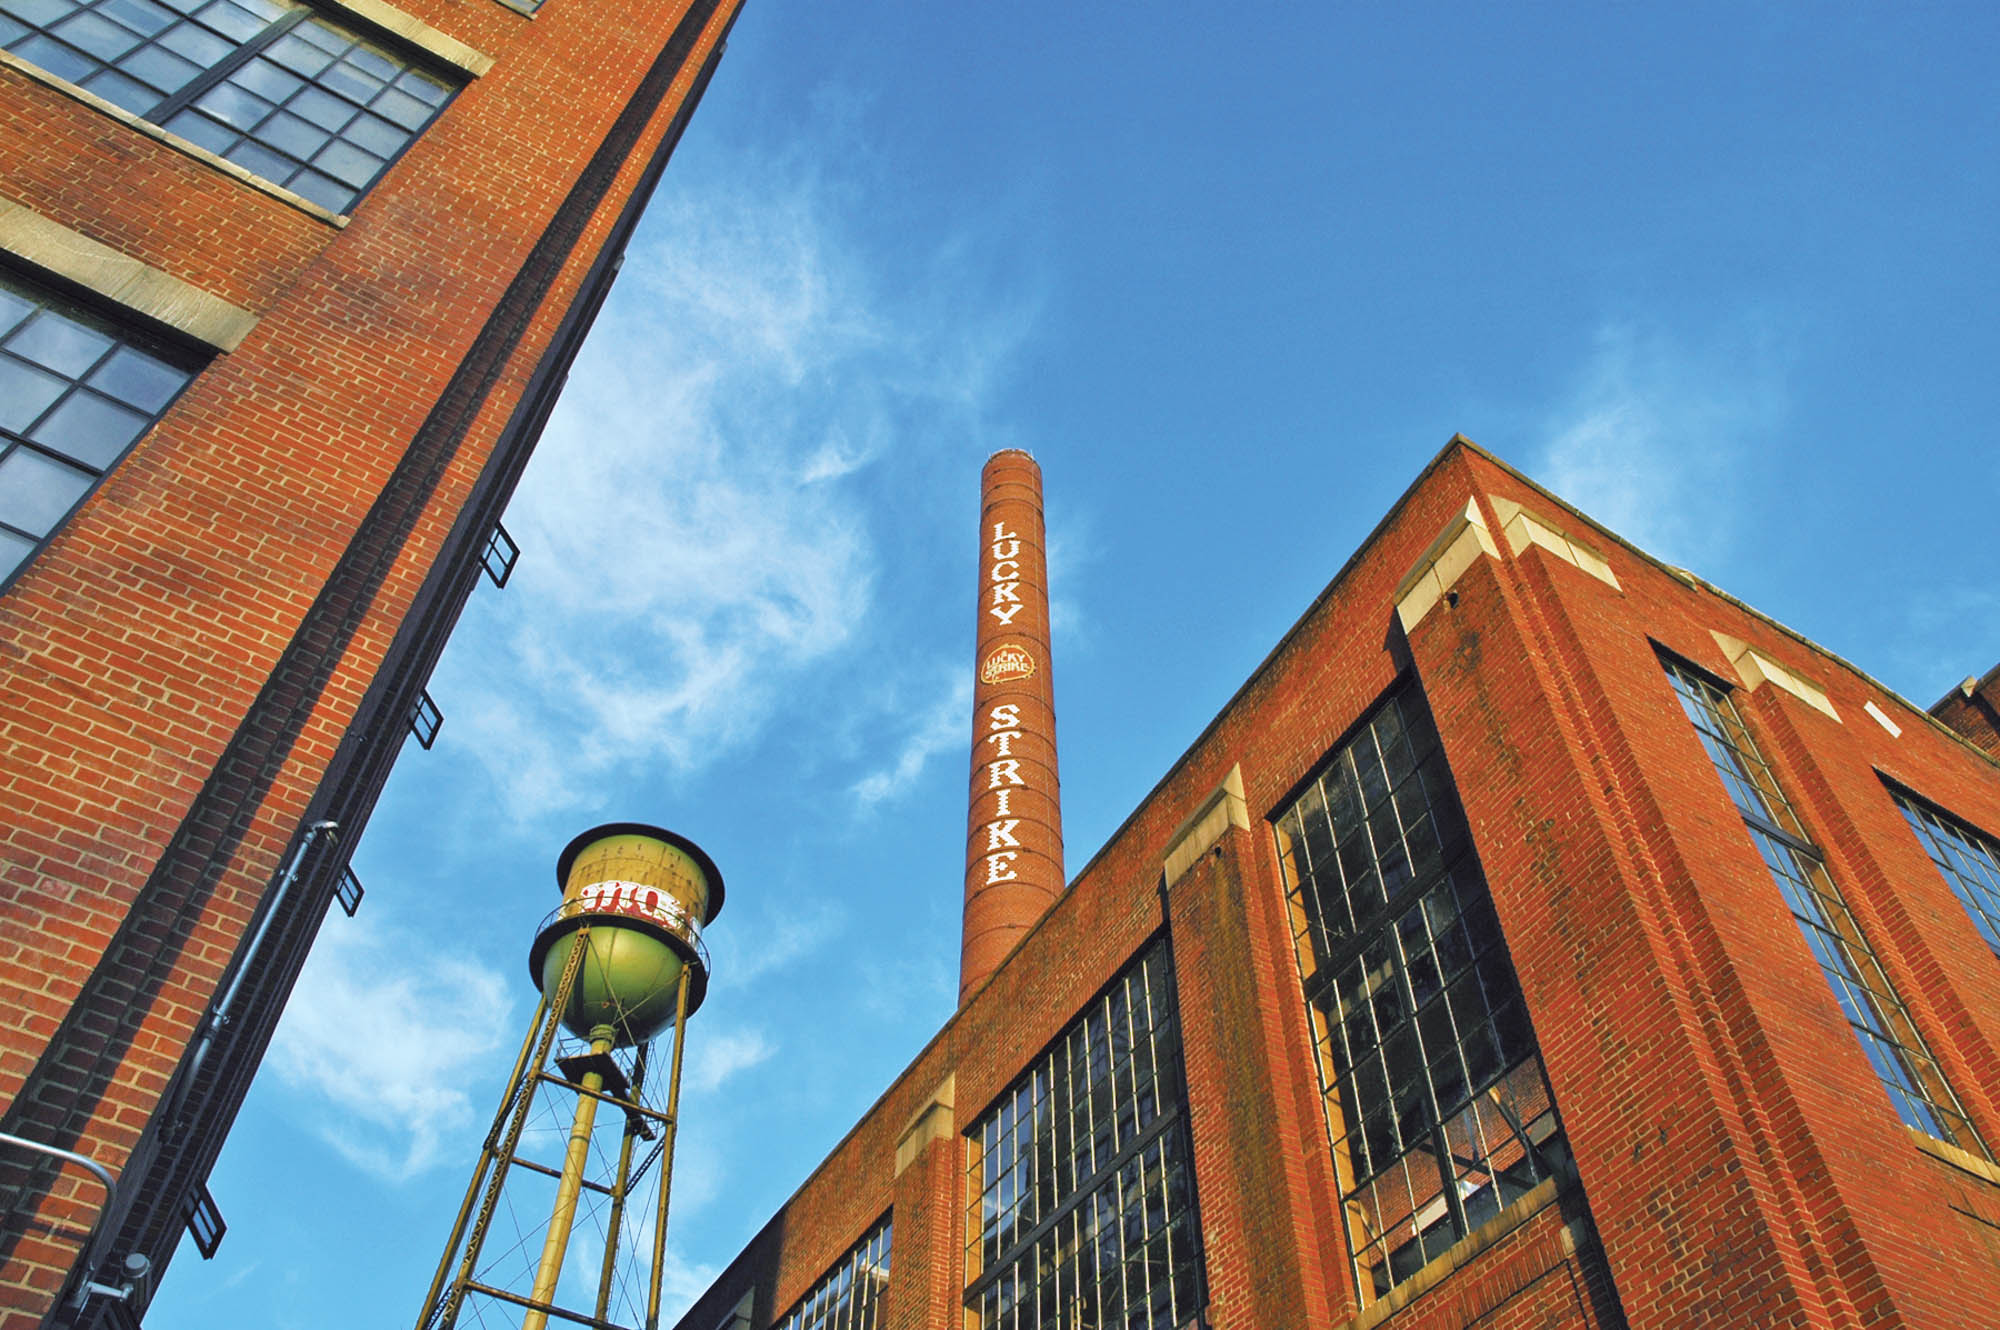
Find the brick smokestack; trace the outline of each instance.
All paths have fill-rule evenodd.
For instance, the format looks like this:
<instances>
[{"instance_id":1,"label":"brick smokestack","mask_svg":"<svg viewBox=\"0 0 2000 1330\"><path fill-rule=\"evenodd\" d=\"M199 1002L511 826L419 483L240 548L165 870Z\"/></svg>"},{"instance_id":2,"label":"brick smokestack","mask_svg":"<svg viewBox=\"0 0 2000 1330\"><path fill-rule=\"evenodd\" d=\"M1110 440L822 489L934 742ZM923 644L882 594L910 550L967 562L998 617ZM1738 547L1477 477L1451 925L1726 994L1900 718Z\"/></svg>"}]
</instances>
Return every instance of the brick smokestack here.
<instances>
[{"instance_id":1,"label":"brick smokestack","mask_svg":"<svg viewBox=\"0 0 2000 1330\"><path fill-rule=\"evenodd\" d=\"M1019 450L1003 450L991 456L983 469L970 796L961 967L961 1002L980 986L1065 887L1050 657L1046 559L1040 469L1031 456Z\"/></svg>"}]
</instances>

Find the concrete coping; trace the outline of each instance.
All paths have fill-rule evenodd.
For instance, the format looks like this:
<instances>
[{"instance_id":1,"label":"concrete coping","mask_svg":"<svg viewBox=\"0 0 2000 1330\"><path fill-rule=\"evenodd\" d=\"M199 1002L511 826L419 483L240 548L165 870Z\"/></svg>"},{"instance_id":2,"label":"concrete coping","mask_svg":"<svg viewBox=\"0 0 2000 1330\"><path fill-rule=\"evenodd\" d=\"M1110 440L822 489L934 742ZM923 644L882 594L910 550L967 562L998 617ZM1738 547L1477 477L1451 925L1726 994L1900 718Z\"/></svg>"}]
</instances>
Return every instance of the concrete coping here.
<instances>
[{"instance_id":1,"label":"concrete coping","mask_svg":"<svg viewBox=\"0 0 2000 1330\"><path fill-rule=\"evenodd\" d=\"M1538 547L1615 589L1622 589L1611 566L1598 552L1568 534L1565 529L1549 519L1526 509L1518 502L1498 496L1488 495L1513 554L1519 556L1531 547Z\"/></svg>"},{"instance_id":2,"label":"concrete coping","mask_svg":"<svg viewBox=\"0 0 2000 1330\"><path fill-rule=\"evenodd\" d=\"M26 206L0 195L0 249L35 268L67 280L107 300L223 352L233 351L258 321L255 314L47 218Z\"/></svg>"},{"instance_id":3,"label":"concrete coping","mask_svg":"<svg viewBox=\"0 0 2000 1330\"><path fill-rule=\"evenodd\" d=\"M1225 777L1175 832L1163 857L1164 879L1170 886L1224 836L1230 826L1249 831L1251 824L1245 798L1240 764L1235 764Z\"/></svg>"},{"instance_id":4,"label":"concrete coping","mask_svg":"<svg viewBox=\"0 0 2000 1330\"><path fill-rule=\"evenodd\" d=\"M1406 633L1412 630L1439 600L1444 598L1459 576L1483 554L1496 560L1500 553L1475 499L1468 498L1465 509L1451 520L1400 581L1394 595L1397 613Z\"/></svg>"},{"instance_id":5,"label":"concrete coping","mask_svg":"<svg viewBox=\"0 0 2000 1330\"><path fill-rule=\"evenodd\" d=\"M1754 692L1766 683L1770 683L1838 722L1840 718L1824 688L1793 673L1747 643L1712 629L1711 635L1737 672L1747 691Z\"/></svg>"}]
</instances>

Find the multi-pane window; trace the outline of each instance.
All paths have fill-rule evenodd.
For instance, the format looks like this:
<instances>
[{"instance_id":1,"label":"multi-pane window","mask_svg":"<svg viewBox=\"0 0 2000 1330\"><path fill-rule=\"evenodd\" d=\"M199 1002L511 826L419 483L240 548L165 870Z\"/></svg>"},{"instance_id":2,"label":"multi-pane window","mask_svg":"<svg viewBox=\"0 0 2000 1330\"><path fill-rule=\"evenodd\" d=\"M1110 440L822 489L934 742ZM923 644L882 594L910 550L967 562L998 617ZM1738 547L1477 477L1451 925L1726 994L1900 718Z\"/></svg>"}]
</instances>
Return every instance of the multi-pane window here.
<instances>
[{"instance_id":1,"label":"multi-pane window","mask_svg":"<svg viewBox=\"0 0 2000 1330\"><path fill-rule=\"evenodd\" d=\"M1167 948L1156 941L1074 1021L1049 1050L970 1130L967 1322L981 1330L1174 1330L1201 1323L1202 1279L1185 1130L1179 1042Z\"/></svg>"},{"instance_id":2,"label":"multi-pane window","mask_svg":"<svg viewBox=\"0 0 2000 1330\"><path fill-rule=\"evenodd\" d=\"M1275 825L1354 1269L1364 1299L1380 1297L1564 1165L1566 1150L1522 998L1424 699L1413 684L1386 700L1352 739L1337 749Z\"/></svg>"},{"instance_id":3,"label":"multi-pane window","mask_svg":"<svg viewBox=\"0 0 2000 1330\"><path fill-rule=\"evenodd\" d=\"M1672 687L1746 825L1749 835L1792 913L1845 1016L1904 1123L1941 1139L1971 1149L1984 1149L1856 919L1724 687L1676 660L1662 659Z\"/></svg>"},{"instance_id":4,"label":"multi-pane window","mask_svg":"<svg viewBox=\"0 0 2000 1330\"><path fill-rule=\"evenodd\" d=\"M345 212L449 99L456 84L291 0L0 0L0 46L279 185L335 212Z\"/></svg>"},{"instance_id":5,"label":"multi-pane window","mask_svg":"<svg viewBox=\"0 0 2000 1330\"><path fill-rule=\"evenodd\" d=\"M1902 791L1891 791L1898 806L1949 885L1957 895L1988 946L2000 956L2000 842Z\"/></svg>"},{"instance_id":6,"label":"multi-pane window","mask_svg":"<svg viewBox=\"0 0 2000 1330\"><path fill-rule=\"evenodd\" d=\"M194 361L101 319L0 269L0 584L10 577L53 532L142 432L154 422L195 373Z\"/></svg>"},{"instance_id":7,"label":"multi-pane window","mask_svg":"<svg viewBox=\"0 0 2000 1330\"><path fill-rule=\"evenodd\" d=\"M875 1330L879 1322L881 1306L890 1275L892 1230L891 1217L886 1215L775 1325L774 1330Z\"/></svg>"}]
</instances>

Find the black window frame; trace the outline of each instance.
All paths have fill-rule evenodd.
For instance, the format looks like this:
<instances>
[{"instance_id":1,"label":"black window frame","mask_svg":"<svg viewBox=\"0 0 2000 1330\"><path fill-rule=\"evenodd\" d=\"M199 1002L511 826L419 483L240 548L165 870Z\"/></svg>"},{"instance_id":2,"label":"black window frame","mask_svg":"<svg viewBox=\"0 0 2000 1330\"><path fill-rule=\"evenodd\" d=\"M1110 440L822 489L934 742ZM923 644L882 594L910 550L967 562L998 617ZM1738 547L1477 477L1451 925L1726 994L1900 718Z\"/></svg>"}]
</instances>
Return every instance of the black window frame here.
<instances>
[{"instance_id":1,"label":"black window frame","mask_svg":"<svg viewBox=\"0 0 2000 1330\"><path fill-rule=\"evenodd\" d=\"M1277 806L1271 817L1340 1198L1350 1266L1363 1302L1378 1301L1535 1186L1572 1172L1565 1132L1540 1058L1539 1045L1426 699L1414 675L1405 674L1377 699ZM1396 885L1384 887L1384 870L1399 864ZM1404 750L1396 757L1383 736L1392 734Z\"/></svg>"},{"instance_id":2,"label":"black window frame","mask_svg":"<svg viewBox=\"0 0 2000 1330\"><path fill-rule=\"evenodd\" d=\"M40 535L0 519L0 534L32 543L16 565L0 573L0 595L22 577L104 483L151 433L213 361L214 349L171 334L151 319L108 302L70 282L0 256L0 289L31 301L37 310L0 332L1 341L47 310L112 342L88 368L69 378L69 385L20 430L0 426L0 463L23 451L65 467L95 474L72 502ZM152 412L150 419L101 465L49 443L29 438L27 433L56 414L76 393L100 391L85 382L126 347L185 375L179 386ZM114 397L129 409L139 410L138 404ZM0 356L13 357L1 348Z\"/></svg>"},{"instance_id":3,"label":"black window frame","mask_svg":"<svg viewBox=\"0 0 2000 1330\"><path fill-rule=\"evenodd\" d=\"M1897 1116L1909 1128L1990 1159L1991 1154L1868 935L1735 700L1736 688L1656 642L1654 647L1674 705L1694 731L1732 806L1741 816L1752 845L1802 935L1815 964Z\"/></svg>"},{"instance_id":4,"label":"black window frame","mask_svg":"<svg viewBox=\"0 0 2000 1330\"><path fill-rule=\"evenodd\" d=\"M893 1247L893 1207L874 1221L857 1241L783 1314L773 1322L773 1330L877 1330L892 1273ZM724 1326L749 1323L749 1313L741 1304L725 1318ZM875 1271L875 1279L863 1294L863 1271Z\"/></svg>"},{"instance_id":5,"label":"black window frame","mask_svg":"<svg viewBox=\"0 0 2000 1330\"><path fill-rule=\"evenodd\" d=\"M1119 1260L1105 1263L1092 1248L1099 1289L1107 1282L1104 1268L1122 1273L1145 1262L1151 1246L1167 1255L1165 1324L1180 1330L1205 1328L1208 1292L1192 1147L1187 1120L1186 1084L1172 946L1163 930L1139 947L1115 977L1088 1000L1058 1034L966 1129L966 1276L963 1299L968 1327L985 1325L986 1301L1012 1276L1015 1299L1002 1309L1008 1330L1069 1330L1079 1309L1058 1307L1044 1320L1036 1300L1049 1283L1032 1274L1052 1234L1058 1239L1051 1261L1066 1271L1079 1272L1083 1251L1062 1243L1065 1225L1081 1240L1086 1215L1096 1216L1089 1236L1115 1238ZM997 1193L1040 1202L1004 1239L990 1239L981 1218ZM1158 1225L1135 1238L1128 1231L1133 1196L1160 1203ZM1014 1168L1001 1167L999 1179L987 1177L993 1138L1011 1136L1016 1146ZM1139 1326L1149 1304L1127 1300L1121 1283L1121 1312L1105 1325ZM1089 1167L1078 1170L1076 1149L1059 1161L1054 1148L1063 1139L1091 1150ZM1131 1006L1134 978L1144 986L1146 1027L1140 1031ZM1121 992L1127 1019L1123 1056L1111 1018ZM1112 1081L1108 1118L1093 1115L1094 1090ZM1116 1189L1123 1201L1115 1215L1125 1223L1107 1222L1105 1193ZM1105 1019L1101 1072L1091 1022L1100 1014ZM1140 1036L1145 1037L1147 1084L1139 1085ZM1024 1163L1018 1148L1023 1142L1036 1148ZM1023 1101L1031 1112L1030 1126L1020 1125ZM1046 1134L1031 1124L1046 1116ZM1056 1101L1068 1100L1066 1115Z\"/></svg>"},{"instance_id":6,"label":"black window frame","mask_svg":"<svg viewBox=\"0 0 2000 1330\"><path fill-rule=\"evenodd\" d=\"M1884 775L1880 778L1920 845L1965 910L1971 922L1996 958L2000 960L2000 838L1986 833L1967 820ZM1959 842L1969 843L1996 868L1995 882L1969 881L1956 863L1942 852L1932 824L1939 825Z\"/></svg>"},{"instance_id":7,"label":"black window frame","mask_svg":"<svg viewBox=\"0 0 2000 1330\"><path fill-rule=\"evenodd\" d=\"M192 77L188 82L142 112L120 105L120 110L241 169L260 180L336 215L349 215L422 135L428 132L469 82L469 74L360 14L325 0L277 0L291 8ZM299 172L283 183L169 126L169 122L205 97L251 65L284 38L313 19L369 45L383 47L394 58L447 86L447 92L419 126L395 126L406 131L404 139L365 182L351 185L285 149L252 139L266 152L290 159L352 190L352 197L337 209L293 187ZM30 32L78 51L83 49L42 27L28 27ZM388 119L344 93L327 92L382 120ZM54 77L70 83L66 76L45 68L28 56L16 57ZM83 55L123 74L119 65L84 50ZM310 87L321 88L316 78L293 74ZM273 115L286 108L275 104ZM344 131L327 131L336 138ZM84 0L94 7L99 0Z\"/></svg>"}]
</instances>

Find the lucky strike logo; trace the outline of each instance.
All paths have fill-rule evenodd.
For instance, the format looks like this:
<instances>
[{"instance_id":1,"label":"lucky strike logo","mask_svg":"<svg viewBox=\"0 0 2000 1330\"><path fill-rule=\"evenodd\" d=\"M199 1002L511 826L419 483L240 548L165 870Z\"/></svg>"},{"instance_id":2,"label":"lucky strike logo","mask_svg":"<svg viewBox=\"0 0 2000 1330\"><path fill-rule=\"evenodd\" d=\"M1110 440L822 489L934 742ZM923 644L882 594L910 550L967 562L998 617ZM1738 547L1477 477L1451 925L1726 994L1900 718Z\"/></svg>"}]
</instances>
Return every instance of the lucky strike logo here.
<instances>
[{"instance_id":1,"label":"lucky strike logo","mask_svg":"<svg viewBox=\"0 0 2000 1330\"><path fill-rule=\"evenodd\" d=\"M980 666L979 676L981 683L989 685L1024 680L1032 677L1036 671L1036 663L1032 655L1024 648L1015 644L1004 644L991 651Z\"/></svg>"}]
</instances>

